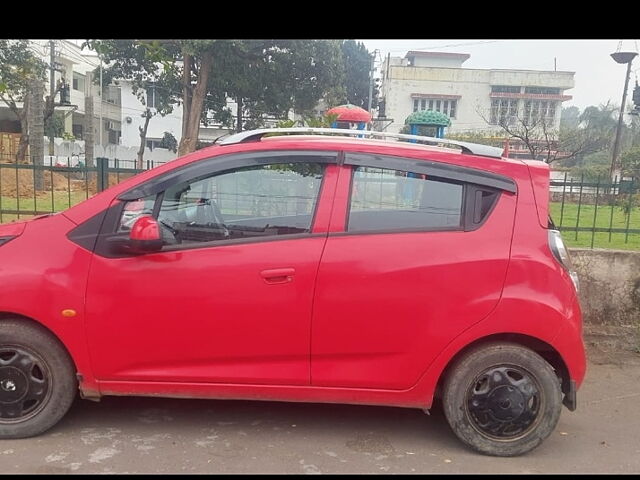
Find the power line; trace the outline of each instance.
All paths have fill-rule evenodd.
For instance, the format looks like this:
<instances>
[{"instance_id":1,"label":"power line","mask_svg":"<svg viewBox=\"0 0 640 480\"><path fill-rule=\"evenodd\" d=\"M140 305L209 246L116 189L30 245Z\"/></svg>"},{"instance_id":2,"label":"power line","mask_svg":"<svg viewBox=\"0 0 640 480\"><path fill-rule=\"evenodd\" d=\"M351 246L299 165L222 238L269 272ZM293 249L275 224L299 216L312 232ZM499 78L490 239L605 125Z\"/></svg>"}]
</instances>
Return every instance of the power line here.
<instances>
[{"instance_id":1,"label":"power line","mask_svg":"<svg viewBox=\"0 0 640 480\"><path fill-rule=\"evenodd\" d=\"M404 48L384 49L385 51L390 52L397 52L416 51L447 48L462 46L469 46L485 44L493 43L505 40L489 40L487 41L470 42L453 44L441 45L436 45L428 47L408 47Z\"/></svg>"},{"instance_id":2,"label":"power line","mask_svg":"<svg viewBox=\"0 0 640 480\"><path fill-rule=\"evenodd\" d=\"M462 46L467 46L485 44L498 42L498 40L490 40L488 41L471 42L463 43L453 44L433 46L432 47L416 48L411 50L426 50L438 48L446 48Z\"/></svg>"}]
</instances>

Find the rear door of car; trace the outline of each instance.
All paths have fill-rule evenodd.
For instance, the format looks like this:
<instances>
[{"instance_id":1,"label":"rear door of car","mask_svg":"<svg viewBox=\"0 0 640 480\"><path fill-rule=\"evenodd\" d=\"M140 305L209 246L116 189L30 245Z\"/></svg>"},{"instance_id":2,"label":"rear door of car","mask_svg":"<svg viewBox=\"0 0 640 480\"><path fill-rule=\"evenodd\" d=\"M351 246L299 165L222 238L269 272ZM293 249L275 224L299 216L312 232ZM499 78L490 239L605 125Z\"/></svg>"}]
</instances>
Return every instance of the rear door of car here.
<instances>
[{"instance_id":1,"label":"rear door of car","mask_svg":"<svg viewBox=\"0 0 640 480\"><path fill-rule=\"evenodd\" d=\"M317 279L312 325L311 368L312 386L405 389L411 387L434 358L453 338L489 314L500 298L508 264L516 204L516 185L510 178L477 169L404 157L356 153L346 153L337 188L329 237L324 250Z\"/></svg>"}]
</instances>

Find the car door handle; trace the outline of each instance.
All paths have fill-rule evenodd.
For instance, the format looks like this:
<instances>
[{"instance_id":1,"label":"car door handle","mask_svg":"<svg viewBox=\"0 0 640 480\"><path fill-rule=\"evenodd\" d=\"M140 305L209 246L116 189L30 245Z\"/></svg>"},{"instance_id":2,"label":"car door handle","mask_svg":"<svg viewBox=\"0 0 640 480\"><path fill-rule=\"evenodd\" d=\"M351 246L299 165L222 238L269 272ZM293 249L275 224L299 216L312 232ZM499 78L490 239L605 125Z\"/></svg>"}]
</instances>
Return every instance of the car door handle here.
<instances>
[{"instance_id":1,"label":"car door handle","mask_svg":"<svg viewBox=\"0 0 640 480\"><path fill-rule=\"evenodd\" d=\"M295 268L281 268L279 269L269 269L261 271L261 275L267 284L276 284L289 283L293 281L293 276L295 273Z\"/></svg>"}]
</instances>

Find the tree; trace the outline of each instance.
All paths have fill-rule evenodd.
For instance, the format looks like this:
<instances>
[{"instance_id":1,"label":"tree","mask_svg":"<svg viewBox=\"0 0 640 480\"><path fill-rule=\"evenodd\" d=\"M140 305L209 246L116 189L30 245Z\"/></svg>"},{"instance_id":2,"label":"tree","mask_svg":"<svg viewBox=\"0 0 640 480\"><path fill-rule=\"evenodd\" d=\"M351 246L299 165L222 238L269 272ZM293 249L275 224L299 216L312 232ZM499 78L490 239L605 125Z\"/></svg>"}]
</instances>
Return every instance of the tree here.
<instances>
[{"instance_id":1,"label":"tree","mask_svg":"<svg viewBox=\"0 0 640 480\"><path fill-rule=\"evenodd\" d=\"M346 92L346 101L362 108L368 109L369 90L370 86L371 64L373 56L366 48L363 43L352 40L346 40L342 42L341 47L345 71L345 81L344 85ZM373 91L371 107L373 109L377 108L379 88L377 78L373 86Z\"/></svg>"},{"instance_id":2,"label":"tree","mask_svg":"<svg viewBox=\"0 0 640 480\"><path fill-rule=\"evenodd\" d=\"M63 137L64 133L64 113L60 112L56 112L56 113L52 115L45 121L45 125L44 127L45 131L45 135L49 137Z\"/></svg>"},{"instance_id":3,"label":"tree","mask_svg":"<svg viewBox=\"0 0 640 480\"><path fill-rule=\"evenodd\" d=\"M154 40L150 41L90 40L86 44L97 51L113 72L140 82L150 77L156 77L156 83L167 89L173 102L180 102L183 107L182 136L177 154L182 155L196 149L200 123L215 120L229 121L230 113L226 106L227 96L238 100L241 122L246 109L254 119L260 119L269 112L282 113L291 108L304 112L309 110L334 86L341 66L338 41L290 40Z\"/></svg>"},{"instance_id":4,"label":"tree","mask_svg":"<svg viewBox=\"0 0 640 480\"><path fill-rule=\"evenodd\" d=\"M167 131L165 131L158 148L164 148L176 153L177 151L178 144L177 140L173 134Z\"/></svg>"},{"instance_id":5,"label":"tree","mask_svg":"<svg viewBox=\"0 0 640 480\"><path fill-rule=\"evenodd\" d=\"M27 150L29 137L29 129L27 113L28 109L28 87L30 79L35 78L44 80L46 65L29 48L29 42L25 40L12 40L0 39L0 98L9 108L20 124L21 136L16 155L16 163L24 162Z\"/></svg>"},{"instance_id":6,"label":"tree","mask_svg":"<svg viewBox=\"0 0 640 480\"><path fill-rule=\"evenodd\" d=\"M343 66L340 42L333 40L297 40L275 41L249 40L237 46L236 55L227 57L224 61L226 76L224 83L226 93L237 101L236 130L241 131L243 127L252 128L262 127L266 116L285 117L290 110L308 116L316 106L320 99L334 96L336 91L340 90L343 80Z\"/></svg>"},{"instance_id":7,"label":"tree","mask_svg":"<svg viewBox=\"0 0 640 480\"><path fill-rule=\"evenodd\" d=\"M604 151L601 151L589 154L582 157L571 170L572 176L579 178L583 178L590 182L596 182L599 180L606 180L608 176L611 158L608 152Z\"/></svg>"},{"instance_id":8,"label":"tree","mask_svg":"<svg viewBox=\"0 0 640 480\"><path fill-rule=\"evenodd\" d=\"M608 140L608 136L602 132L594 132L582 128L560 127L559 131L555 129L554 120L546 116L541 112L518 111L508 114L504 111L493 112L492 123L482 111L478 110L479 115L489 124L494 123L506 134L507 138L519 140L529 152L531 158L542 160L549 164L560 159L565 160L599 151Z\"/></svg>"},{"instance_id":9,"label":"tree","mask_svg":"<svg viewBox=\"0 0 640 480\"><path fill-rule=\"evenodd\" d=\"M622 175L634 177L637 179L640 178L640 147L635 147L630 149L623 153L620 157L620 162L622 169Z\"/></svg>"},{"instance_id":10,"label":"tree","mask_svg":"<svg viewBox=\"0 0 640 480\"><path fill-rule=\"evenodd\" d=\"M178 85L175 66L166 60L168 53L164 52L162 57L156 53L153 46L146 43L127 40L92 40L84 43L83 47L88 46L96 51L107 65L102 72L102 85L118 85L120 80L125 80L131 83L132 92L145 108L141 116L144 120L143 126L139 126L140 143L137 155L137 168L142 169L148 126L151 118L157 114L164 116L172 112L174 105L179 102ZM94 83L99 83L100 79L97 69L93 74Z\"/></svg>"},{"instance_id":11,"label":"tree","mask_svg":"<svg viewBox=\"0 0 640 480\"><path fill-rule=\"evenodd\" d=\"M143 169L143 157L146 145L146 138L148 129L149 121L155 114L150 108L146 108L141 115L142 118L144 118L144 122L143 126L138 127L139 131L140 141L139 149L137 153L136 169Z\"/></svg>"},{"instance_id":12,"label":"tree","mask_svg":"<svg viewBox=\"0 0 640 480\"><path fill-rule=\"evenodd\" d=\"M563 107L561 111L560 128L566 127L567 128L577 128L580 122L580 109L575 106L565 108Z\"/></svg>"}]
</instances>

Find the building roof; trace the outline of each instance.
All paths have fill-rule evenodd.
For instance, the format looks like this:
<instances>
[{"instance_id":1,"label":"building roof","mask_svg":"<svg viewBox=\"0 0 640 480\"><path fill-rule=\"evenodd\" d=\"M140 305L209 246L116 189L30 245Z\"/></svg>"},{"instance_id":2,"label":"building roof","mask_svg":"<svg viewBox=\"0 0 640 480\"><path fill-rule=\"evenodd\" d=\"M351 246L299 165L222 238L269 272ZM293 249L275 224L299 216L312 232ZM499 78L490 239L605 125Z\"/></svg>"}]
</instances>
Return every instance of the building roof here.
<instances>
[{"instance_id":1,"label":"building roof","mask_svg":"<svg viewBox=\"0 0 640 480\"><path fill-rule=\"evenodd\" d=\"M405 120L405 124L431 125L434 126L450 126L451 123L449 117L445 114L437 111L429 110L419 110L409 115Z\"/></svg>"},{"instance_id":2,"label":"building roof","mask_svg":"<svg viewBox=\"0 0 640 480\"><path fill-rule=\"evenodd\" d=\"M441 52L436 52L414 51L408 51L404 58L407 58L417 56L427 58L444 58L466 60L470 58L470 54L461 53Z\"/></svg>"}]
</instances>

